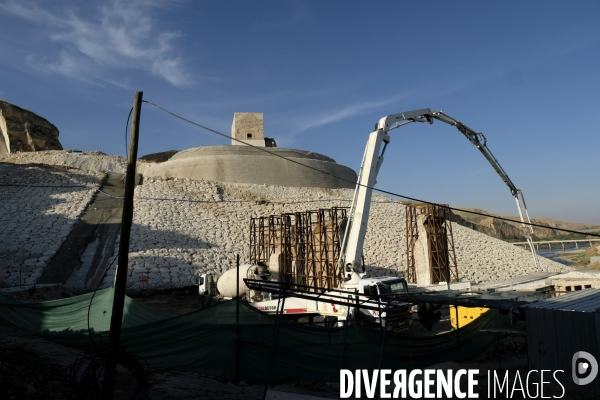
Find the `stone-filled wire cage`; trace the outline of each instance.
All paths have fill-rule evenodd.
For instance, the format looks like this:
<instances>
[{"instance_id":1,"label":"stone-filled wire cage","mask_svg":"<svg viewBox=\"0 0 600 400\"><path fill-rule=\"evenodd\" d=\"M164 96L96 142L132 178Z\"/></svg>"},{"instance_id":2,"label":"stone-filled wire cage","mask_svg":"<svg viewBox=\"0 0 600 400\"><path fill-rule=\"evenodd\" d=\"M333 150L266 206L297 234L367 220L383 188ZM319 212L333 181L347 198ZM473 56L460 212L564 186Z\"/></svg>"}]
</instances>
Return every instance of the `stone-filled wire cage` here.
<instances>
[{"instance_id":1,"label":"stone-filled wire cage","mask_svg":"<svg viewBox=\"0 0 600 400\"><path fill-rule=\"evenodd\" d=\"M338 287L340 276L339 277L338 259L340 254L341 242L344 232L340 230L340 226L347 217L347 208L339 207L328 209L313 210L262 217L252 217L250 223L250 262L254 264L271 262L273 254L278 254L279 260L279 281L288 283L309 286L311 291L318 291L322 289L332 289Z\"/></svg>"},{"instance_id":2,"label":"stone-filled wire cage","mask_svg":"<svg viewBox=\"0 0 600 400\"><path fill-rule=\"evenodd\" d=\"M419 238L419 221L422 221L427 241L427 249L431 281L432 284L443 282L455 282L459 280L449 207L445 205L437 205L426 203L410 204L406 208L407 270L406 278L408 283L417 283L417 276L415 254L416 243ZM419 282L419 284L429 284L429 282Z\"/></svg>"}]
</instances>

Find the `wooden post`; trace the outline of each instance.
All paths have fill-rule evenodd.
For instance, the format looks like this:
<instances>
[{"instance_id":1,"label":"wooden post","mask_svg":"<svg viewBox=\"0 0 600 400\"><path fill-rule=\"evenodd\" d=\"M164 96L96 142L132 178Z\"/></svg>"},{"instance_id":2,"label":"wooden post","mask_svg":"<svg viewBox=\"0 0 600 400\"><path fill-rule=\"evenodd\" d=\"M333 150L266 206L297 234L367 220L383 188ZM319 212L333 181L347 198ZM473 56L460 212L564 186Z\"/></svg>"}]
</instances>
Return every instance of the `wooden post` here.
<instances>
[{"instance_id":1,"label":"wooden post","mask_svg":"<svg viewBox=\"0 0 600 400\"><path fill-rule=\"evenodd\" d=\"M240 290L239 285L240 263L240 257L237 253L236 260L236 355L235 353L236 361L236 366L235 379L236 383L239 383L241 379L240 375L241 367L241 359L240 355L241 345L241 340L240 338L241 334L241 330L239 322L239 314Z\"/></svg>"},{"instance_id":2,"label":"wooden post","mask_svg":"<svg viewBox=\"0 0 600 400\"><path fill-rule=\"evenodd\" d=\"M281 317L284 313L285 309L285 301L287 293L288 283L284 283L283 293L278 301L276 312L276 318L274 326L274 332L272 341L271 345L270 360L268 365L267 374L263 395L262 399L265 400L267 395L269 382L271 376L272 368L274 361L276 351L280 325ZM281 301L281 313L279 313L279 304Z\"/></svg>"},{"instance_id":3,"label":"wooden post","mask_svg":"<svg viewBox=\"0 0 600 400\"><path fill-rule=\"evenodd\" d=\"M135 184L135 172L137 156L139 125L143 92L136 92L134 98L130 145L126 175L124 200L123 207L118 259L118 264L115 281L115 287L109 338L109 342L102 399L108 400L113 398L115 384L116 370L118 359L119 343L123 316L124 300L127 280L128 264L128 255L133 214L133 203Z\"/></svg>"}]
</instances>

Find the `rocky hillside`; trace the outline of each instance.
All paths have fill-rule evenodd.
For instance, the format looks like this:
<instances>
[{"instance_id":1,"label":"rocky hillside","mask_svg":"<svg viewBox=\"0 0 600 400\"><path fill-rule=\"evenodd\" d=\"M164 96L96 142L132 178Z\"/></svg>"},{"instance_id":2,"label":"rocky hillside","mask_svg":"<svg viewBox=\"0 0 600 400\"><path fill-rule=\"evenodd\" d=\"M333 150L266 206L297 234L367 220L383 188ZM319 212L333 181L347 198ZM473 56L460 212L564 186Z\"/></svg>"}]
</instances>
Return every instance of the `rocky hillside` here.
<instances>
[{"instance_id":1,"label":"rocky hillside","mask_svg":"<svg viewBox=\"0 0 600 400\"><path fill-rule=\"evenodd\" d=\"M294 188L268 185L233 184L172 178L145 178L135 191L135 207L129 262L129 283L133 289L147 287L181 287L195 283L198 275L209 271L222 272L232 267L237 253L245 261L249 255L249 217L350 205L353 189ZM4 287L35 283L88 205L106 172L123 170L122 157L112 157L96 153L76 155L57 152L32 153L26 159L11 155L0 157L0 185L6 186L0 192L0 225L9 229L0 230L0 261ZM463 281L480 282L497 282L508 278L535 272L530 252L463 226L454 225L454 236L459 275ZM372 274L402 273L406 268L405 204L375 194L364 248L365 260ZM569 267L541 258L542 271L565 271ZM106 286L113 284L114 265L105 281ZM40 166L47 159L61 167Z\"/></svg>"},{"instance_id":2,"label":"rocky hillside","mask_svg":"<svg viewBox=\"0 0 600 400\"><path fill-rule=\"evenodd\" d=\"M58 139L59 135L58 129L46 119L32 112L2 100L0 100L0 154L16 151L21 152L28 152L50 150L62 150L62 146Z\"/></svg>"},{"instance_id":3,"label":"rocky hillside","mask_svg":"<svg viewBox=\"0 0 600 400\"><path fill-rule=\"evenodd\" d=\"M508 241L525 241L525 237L519 221L519 217L515 216L511 216L497 215L503 218L514 220L516 222L511 222L495 219L494 215L483 210L471 208L458 207L465 210L472 211L486 215L480 215L457 211L452 211L453 217L453 222L493 237ZM538 218L532 220L533 223L549 227L547 228L534 227L534 240L547 239L547 240L585 237L584 235L574 236L570 234L556 230L556 228L571 230L581 232L600 232L600 224L587 224L561 221L549 218Z\"/></svg>"}]
</instances>

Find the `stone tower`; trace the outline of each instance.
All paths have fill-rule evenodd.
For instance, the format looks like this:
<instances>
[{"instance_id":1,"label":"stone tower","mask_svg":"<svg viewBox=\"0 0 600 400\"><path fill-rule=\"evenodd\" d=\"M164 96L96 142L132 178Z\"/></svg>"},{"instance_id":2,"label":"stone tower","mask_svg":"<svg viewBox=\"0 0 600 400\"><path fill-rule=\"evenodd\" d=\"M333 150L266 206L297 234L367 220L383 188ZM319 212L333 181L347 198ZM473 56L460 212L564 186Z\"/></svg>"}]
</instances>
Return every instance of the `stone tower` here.
<instances>
[{"instance_id":1,"label":"stone tower","mask_svg":"<svg viewBox=\"0 0 600 400\"><path fill-rule=\"evenodd\" d=\"M232 132L231 134L232 138L237 139L246 143L256 146L264 147L265 145L263 113L235 112L232 127ZM232 145L242 145L242 143L232 139Z\"/></svg>"}]
</instances>

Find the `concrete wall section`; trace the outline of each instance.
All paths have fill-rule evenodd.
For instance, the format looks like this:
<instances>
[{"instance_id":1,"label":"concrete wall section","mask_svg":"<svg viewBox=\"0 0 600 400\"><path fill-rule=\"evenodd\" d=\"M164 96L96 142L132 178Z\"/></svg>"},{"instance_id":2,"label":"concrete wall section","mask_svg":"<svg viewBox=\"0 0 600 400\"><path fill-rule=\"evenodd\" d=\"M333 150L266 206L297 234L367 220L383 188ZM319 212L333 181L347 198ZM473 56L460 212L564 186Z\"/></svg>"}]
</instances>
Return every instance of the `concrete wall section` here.
<instances>
[{"instance_id":1,"label":"concrete wall section","mask_svg":"<svg viewBox=\"0 0 600 400\"><path fill-rule=\"evenodd\" d=\"M180 178L196 180L207 180L234 183L263 184L298 187L347 188L353 188L357 179L357 175L352 169L336 163L332 160L314 153L285 149L271 149L274 153L290 159L291 161L265 153L257 149L240 146L224 146L195 149L177 154L169 161L149 167L144 173L144 177L153 177Z\"/></svg>"},{"instance_id":2,"label":"concrete wall section","mask_svg":"<svg viewBox=\"0 0 600 400\"><path fill-rule=\"evenodd\" d=\"M289 158L303 158L320 160L335 163L335 160L322 154L308 151L293 149L282 148L256 149L246 146L239 146L235 147L229 146L202 146L181 151L174 155L169 161L204 156L211 156L228 155L243 156L268 155L268 153Z\"/></svg>"},{"instance_id":3,"label":"concrete wall section","mask_svg":"<svg viewBox=\"0 0 600 400\"><path fill-rule=\"evenodd\" d=\"M427 232L425 226L426 215L421 214L417 216L417 220L418 238L415 243L414 251L415 263L415 268L417 284L421 286L425 286L433 284L432 280L430 264Z\"/></svg>"},{"instance_id":4,"label":"concrete wall section","mask_svg":"<svg viewBox=\"0 0 600 400\"><path fill-rule=\"evenodd\" d=\"M248 144L253 146L260 147L265 147L265 141L264 139L258 140L243 140L239 139L239 141L237 140L232 140L232 145L241 145L243 146Z\"/></svg>"}]
</instances>

